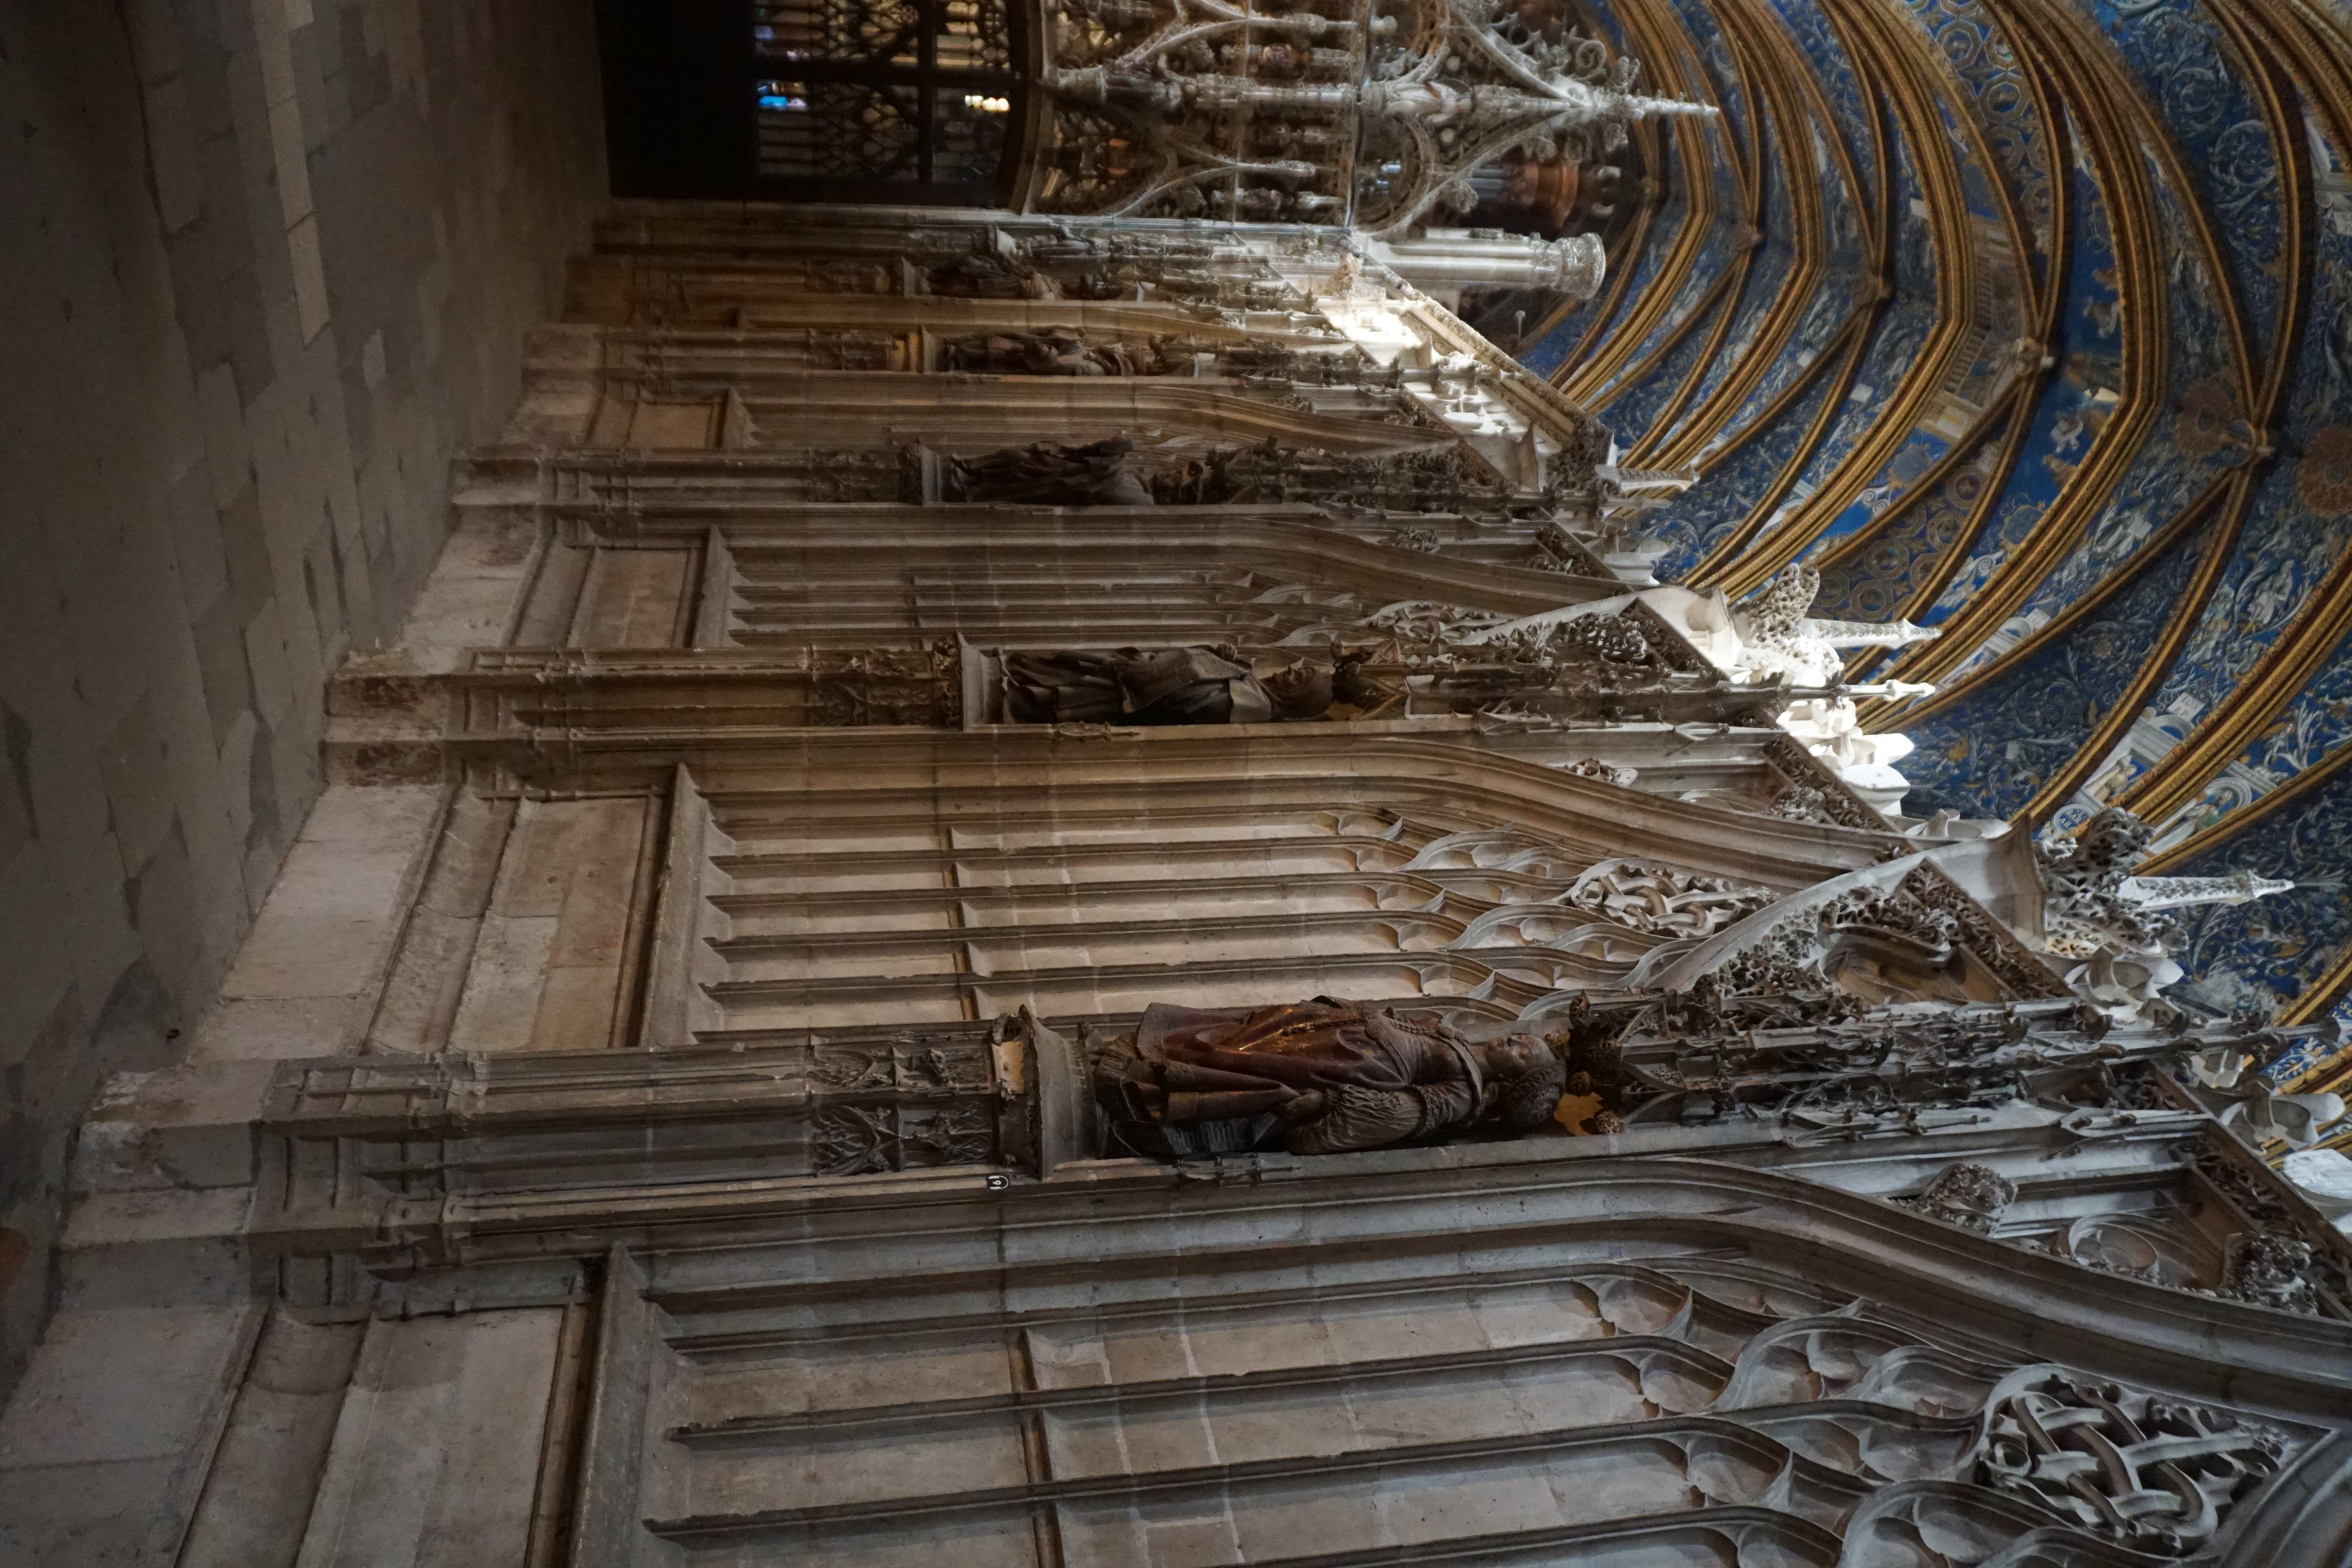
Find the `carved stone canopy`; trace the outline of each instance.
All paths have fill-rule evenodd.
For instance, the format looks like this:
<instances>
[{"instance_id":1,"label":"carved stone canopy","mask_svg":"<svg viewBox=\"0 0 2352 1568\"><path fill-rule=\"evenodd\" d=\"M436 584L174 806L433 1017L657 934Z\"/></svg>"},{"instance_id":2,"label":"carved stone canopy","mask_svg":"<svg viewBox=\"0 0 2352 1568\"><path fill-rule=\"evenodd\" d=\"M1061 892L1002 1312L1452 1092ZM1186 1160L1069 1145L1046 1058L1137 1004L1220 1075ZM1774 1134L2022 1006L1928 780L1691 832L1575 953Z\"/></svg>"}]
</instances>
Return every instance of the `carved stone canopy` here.
<instances>
[{"instance_id":1,"label":"carved stone canopy","mask_svg":"<svg viewBox=\"0 0 2352 1568\"><path fill-rule=\"evenodd\" d=\"M1606 45L1486 0L1409 0L1341 18L1305 4L1260 5L1223 0L1090 0L1056 8L1042 82L1060 103L1056 141L1040 202L1048 210L1107 216L1162 215L1349 224L1376 235L1400 235L1442 207L1465 212L1478 202L1469 176L1508 153L1537 162L1593 162L1625 141L1632 122L1653 116L1713 113L1707 107L1633 93L1639 63L1612 56Z\"/></svg>"}]
</instances>

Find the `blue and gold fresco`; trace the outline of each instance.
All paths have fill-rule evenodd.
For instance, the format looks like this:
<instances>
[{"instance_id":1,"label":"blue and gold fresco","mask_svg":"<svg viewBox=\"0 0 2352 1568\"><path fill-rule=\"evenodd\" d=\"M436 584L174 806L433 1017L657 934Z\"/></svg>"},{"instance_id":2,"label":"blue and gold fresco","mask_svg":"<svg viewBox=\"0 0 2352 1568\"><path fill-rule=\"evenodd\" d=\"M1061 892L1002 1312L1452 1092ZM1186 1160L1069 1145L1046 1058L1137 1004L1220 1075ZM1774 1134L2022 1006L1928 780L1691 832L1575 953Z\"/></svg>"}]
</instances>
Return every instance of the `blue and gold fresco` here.
<instances>
[{"instance_id":1,"label":"blue and gold fresco","mask_svg":"<svg viewBox=\"0 0 2352 1568\"><path fill-rule=\"evenodd\" d=\"M1670 350L1655 365L1649 361L1679 332L1698 330L1696 318L1712 287L1738 256L1742 223L1738 193L1725 172L1712 198L1717 203L1696 258L1685 274L1664 317L1648 332L1614 378L1588 396L1586 404L1613 424L1623 415L1612 411L1612 403L1635 389L1660 378L1660 365L1672 357Z\"/></svg>"},{"instance_id":2,"label":"blue and gold fresco","mask_svg":"<svg viewBox=\"0 0 2352 1568\"><path fill-rule=\"evenodd\" d=\"M1801 510L1804 502L1826 484L1880 420L1886 401L1917 361L1938 319L1933 227L1920 211L1925 196L1906 145L1898 143L1895 162L1901 206L1894 232L1893 297L1872 325L1862 363L1845 400L1784 501L1766 523L1759 538L1768 539Z\"/></svg>"},{"instance_id":3,"label":"blue and gold fresco","mask_svg":"<svg viewBox=\"0 0 2352 1568\"><path fill-rule=\"evenodd\" d=\"M2352 769L2339 768L2324 781L2249 821L2243 831L2225 835L2189 859L2164 867L2168 875L2224 875L2241 869L2297 883L2295 890L2235 907L2206 906L2184 912L2189 940L2178 958L2192 978L2184 987L2197 998L2214 1005L2282 1008L2326 973L2352 941L2352 900L2347 900L2346 869L2352 866Z\"/></svg>"},{"instance_id":4,"label":"blue and gold fresco","mask_svg":"<svg viewBox=\"0 0 2352 1568\"><path fill-rule=\"evenodd\" d=\"M2191 638L2150 704L2151 709L2199 716L2218 706L2315 604L2315 596L2352 548L2352 216L2322 219L2315 233L2310 323L2295 354L2284 411L2282 452L2255 486L2240 543ZM2316 173L2342 170L2342 153L2325 133L2314 133ZM2225 445L2223 452L2244 458L2243 445Z\"/></svg>"},{"instance_id":5,"label":"blue and gold fresco","mask_svg":"<svg viewBox=\"0 0 2352 1568\"><path fill-rule=\"evenodd\" d=\"M1963 432L1947 427L1950 410L1941 399L1923 411L1919 423L1839 514L1819 527L1805 553L1815 556L1873 526L1879 518L1912 497L1918 484L1937 467ZM1962 406L1990 404L2014 371L2013 343L2028 335L2024 301L2014 267L1991 267L1980 253L1978 265L1986 271L1969 304L1979 347L1958 377L1943 389ZM1995 203L1985 183L1976 148L1963 131L1947 95L1935 95L1948 141L1964 170L1976 172L1975 182L1965 181L1970 213L1983 233L2007 234L2006 210ZM1953 20L1953 39L1983 53L1983 37L1976 25Z\"/></svg>"},{"instance_id":6,"label":"blue and gold fresco","mask_svg":"<svg viewBox=\"0 0 2352 1568\"><path fill-rule=\"evenodd\" d=\"M2231 295L2241 303L2257 345L2265 354L2275 346L2287 298L2284 285L2285 228L2281 160L2260 99L2248 80L2249 70L2199 0L2095 0L2088 8L2147 88L2200 201L2213 225Z\"/></svg>"},{"instance_id":7,"label":"blue and gold fresco","mask_svg":"<svg viewBox=\"0 0 2352 1568\"><path fill-rule=\"evenodd\" d=\"M1722 115L1685 123L1696 126L1706 147L1703 166L1712 210L1697 257L1683 276L1665 311L1624 360L1616 374L1588 395L1587 402L1616 429L1621 441L1630 441L1647 426L1608 406L1635 389L1664 378L1650 362L1680 331L1703 329L1694 319L1708 292L1737 257L1747 216L1738 172L1745 153L1734 151L1752 146L1751 107L1742 88L1737 67L1711 12L1705 5L1692 5L1678 12L1697 51L1686 67L1703 74Z\"/></svg>"},{"instance_id":8,"label":"blue and gold fresco","mask_svg":"<svg viewBox=\"0 0 2352 1568\"><path fill-rule=\"evenodd\" d=\"M2131 561L2145 543L2248 455L2242 402L2229 350L2227 309L2196 241L2186 206L2157 161L2144 160L2165 250L2166 404L2107 500L2073 549L2032 591L1993 640L1960 668L1964 672L1979 667L2005 647L2061 615Z\"/></svg>"},{"instance_id":9,"label":"blue and gold fresco","mask_svg":"<svg viewBox=\"0 0 2352 1568\"><path fill-rule=\"evenodd\" d=\"M1918 747L1901 766L1915 786L1912 806L1961 807L1978 815L2008 818L2021 810L2082 750L2145 668L2173 610L2223 527L2219 517L2193 527L2102 602L2043 644L2011 662L1981 686L1904 728Z\"/></svg>"},{"instance_id":10,"label":"blue and gold fresco","mask_svg":"<svg viewBox=\"0 0 2352 1568\"><path fill-rule=\"evenodd\" d=\"M2200 800L2167 824L2168 831L2185 834L2203 831L2325 761L2352 740L2352 632L2339 640L2314 675L2263 732L2207 785ZM2188 726L2182 723L2180 738L2185 738Z\"/></svg>"},{"instance_id":11,"label":"blue and gold fresco","mask_svg":"<svg viewBox=\"0 0 2352 1568\"><path fill-rule=\"evenodd\" d=\"M1841 380L1835 361L1844 356L1837 354L1759 435L1745 443L1667 507L1654 514L1646 527L1668 547L1656 570L1665 580L1679 580L1717 547L1765 501L1775 479L1791 461Z\"/></svg>"},{"instance_id":12,"label":"blue and gold fresco","mask_svg":"<svg viewBox=\"0 0 2352 1568\"><path fill-rule=\"evenodd\" d=\"M1737 302L1733 291L1727 288L1691 320L1682 338L1640 380L1631 382L1624 396L1598 406L1619 443L1628 446L1652 432L1678 390L1697 370L1711 340L1716 321Z\"/></svg>"},{"instance_id":13,"label":"blue and gold fresco","mask_svg":"<svg viewBox=\"0 0 2352 1568\"><path fill-rule=\"evenodd\" d=\"M1845 44L1816 0L1770 0L1773 7L1805 57L1828 104L1836 132L1864 186L1862 196L1865 203L1876 202L1877 172L1873 149L1884 137L1876 109L1856 77Z\"/></svg>"},{"instance_id":14,"label":"blue and gold fresco","mask_svg":"<svg viewBox=\"0 0 2352 1568\"><path fill-rule=\"evenodd\" d=\"M2068 170L2069 235L2064 307L2058 314L2049 354L2058 362L2029 417L2026 435L2000 498L1994 503L1939 596L1917 616L1924 624L1938 624L1968 605L2031 533L2063 484L2090 455L2116 406L2122 382L2122 306L2109 208L2078 132L2069 138L2074 152Z\"/></svg>"},{"instance_id":15,"label":"blue and gold fresco","mask_svg":"<svg viewBox=\"0 0 2352 1568\"><path fill-rule=\"evenodd\" d=\"M1797 251L1788 230L1794 220L1784 162L1792 152L1785 137L1769 138L1759 166L1758 229L1762 237L1742 286L1731 327L1721 347L1705 367L1699 384L1667 434L1669 438L1679 435L1697 411L1750 352L1790 275ZM1818 145L1818 131L1808 140Z\"/></svg>"},{"instance_id":16,"label":"blue and gold fresco","mask_svg":"<svg viewBox=\"0 0 2352 1568\"><path fill-rule=\"evenodd\" d=\"M1679 66L1705 72L1727 115L1710 131L1713 222L1691 272L1662 278L1659 258L1693 242L1685 202L1624 262L1649 331L1623 360L1603 418L1629 441L1670 420L1712 466L1650 521L1668 547L1662 574L1685 578L1743 528L1824 569L1817 613L1873 620L1906 613L1945 629L1995 591L2006 617L1927 655L1963 689L1911 723L1916 806L1935 800L1975 815L2009 816L2087 761L2082 752L2136 687L2151 690L2057 828L2164 758L2290 641L2301 650L2352 547L2352 167L2294 97L2295 58L2241 54L2225 0L2082 0L2090 29L2040 35L2028 62L1982 0L1899 0L1945 79L1915 145L1890 94L1856 78L1847 40L1820 0L1764 0L1810 70L1822 112L1801 131L1748 97L1707 0L1672 0L1691 40ZM2252 825L2204 859L2325 884L2242 909L2201 912L2189 964L2216 989L2274 1004L2293 996L2352 940L2338 876L2349 788L2339 779L2270 814L2263 805L2352 749L2352 633L2344 633L2308 683L2166 829L2166 841L2238 818ZM1890 396L1955 310L1967 312L1973 360L1955 370L1947 404L1891 441ZM1978 272L1996 292L1939 300L1929 186L1960 193ZM2114 202L2126 198L2163 270L2146 298L2122 297ZM2094 144L2034 81L2086 85L2137 126ZM1724 146L1756 159L1758 248L1745 259ZM1808 255L1823 269L1783 338L1763 329ZM2069 549L2025 580L2018 557L2064 520ZM1695 420L1709 397L1749 373L1757 378L1715 429ZM1792 233L1800 178L1821 192L1822 235ZM1703 309L1706 290L1745 260L1747 277ZM2274 121L2279 94L2303 123Z\"/></svg>"},{"instance_id":17,"label":"blue and gold fresco","mask_svg":"<svg viewBox=\"0 0 2352 1568\"><path fill-rule=\"evenodd\" d=\"M1823 353L1877 295L1875 273L1864 207L1874 200L1874 151L1887 131L1863 99L1841 45L1819 8L1809 0L1788 0L1778 7L1802 47L1832 110L1833 125L1811 124L1812 174L1817 181L1824 226L1822 273L1805 309L1758 382L1706 444L1706 454L1760 436L1767 410L1803 377L1817 371Z\"/></svg>"},{"instance_id":18,"label":"blue and gold fresco","mask_svg":"<svg viewBox=\"0 0 2352 1568\"><path fill-rule=\"evenodd\" d=\"M2012 413L1993 423L1964 459L1946 470L1938 484L1897 508L1892 521L1874 536L1850 546L1843 555L1821 564L1822 583L1813 613L1833 619L1887 620L1903 617L1964 531L1995 479L2019 415Z\"/></svg>"},{"instance_id":19,"label":"blue and gold fresco","mask_svg":"<svg viewBox=\"0 0 2352 1568\"><path fill-rule=\"evenodd\" d=\"M1600 405L1600 413L1622 445L1633 446L1633 441L1649 434L1684 382L1698 372L1698 363L1707 350L1707 342L1715 334L1715 323L1735 300L1730 289L1725 289L1689 322L1689 328L1640 381L1633 381L1622 397Z\"/></svg>"},{"instance_id":20,"label":"blue and gold fresco","mask_svg":"<svg viewBox=\"0 0 2352 1568\"><path fill-rule=\"evenodd\" d=\"M1985 7L1969 0L1905 0L1905 8L1929 38L1937 56L1965 87L1984 144L1990 149L2029 238L2031 266L2037 284L2046 281L2055 242L2051 148L2039 109L2011 43Z\"/></svg>"}]
</instances>

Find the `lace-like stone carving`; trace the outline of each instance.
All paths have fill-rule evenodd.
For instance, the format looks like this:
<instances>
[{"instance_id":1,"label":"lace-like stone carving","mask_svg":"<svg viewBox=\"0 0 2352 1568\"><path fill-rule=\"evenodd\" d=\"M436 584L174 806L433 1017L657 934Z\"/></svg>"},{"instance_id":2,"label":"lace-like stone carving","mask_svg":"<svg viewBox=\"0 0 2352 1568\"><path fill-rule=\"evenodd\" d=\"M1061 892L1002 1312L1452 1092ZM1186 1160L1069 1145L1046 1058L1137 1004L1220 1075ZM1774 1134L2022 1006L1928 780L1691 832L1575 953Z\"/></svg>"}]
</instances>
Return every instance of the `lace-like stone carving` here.
<instances>
[{"instance_id":1,"label":"lace-like stone carving","mask_svg":"<svg viewBox=\"0 0 2352 1568\"><path fill-rule=\"evenodd\" d=\"M2275 1229L2239 1235L2233 1241L2221 1293L2242 1301L2313 1316L2319 1312L2319 1288L2315 1277L2318 1260L2310 1242Z\"/></svg>"},{"instance_id":2,"label":"lace-like stone carving","mask_svg":"<svg viewBox=\"0 0 2352 1568\"><path fill-rule=\"evenodd\" d=\"M1885 623L1818 620L1806 615L1819 591L1820 578L1816 569L1801 563L1783 570L1760 591L1738 608L1742 644L1741 661L1754 674L1765 677L1784 674L1804 685L1832 685L1841 680L1843 663L1838 653L1839 646L1899 646L1937 637L1937 632L1902 621Z\"/></svg>"},{"instance_id":3,"label":"lace-like stone carving","mask_svg":"<svg viewBox=\"0 0 2352 1568\"><path fill-rule=\"evenodd\" d=\"M1829 824L1883 833L1889 831L1885 819L1826 769L1795 738L1780 734L1768 738L1761 747L1766 758L1795 786L1819 795L1820 819L1797 817L1793 820L1825 820Z\"/></svg>"},{"instance_id":4,"label":"lace-like stone carving","mask_svg":"<svg viewBox=\"0 0 2352 1568\"><path fill-rule=\"evenodd\" d=\"M1952 1164L1936 1176L1925 1190L1915 1197L1895 1200L1927 1217L1990 1236L2017 1196L2016 1185L1988 1166L1969 1161Z\"/></svg>"},{"instance_id":5,"label":"lace-like stone carving","mask_svg":"<svg viewBox=\"0 0 2352 1568\"><path fill-rule=\"evenodd\" d=\"M2143 915L2126 904L2121 894L2124 882L2147 850L2153 833L2135 814L2112 806L2091 817L2070 843L2035 845L2035 858L2044 893L2043 922L2048 946L2056 954L2088 958L2120 943L2137 949L2158 947L2179 937L2179 925L2168 917Z\"/></svg>"},{"instance_id":6,"label":"lace-like stone carving","mask_svg":"<svg viewBox=\"0 0 2352 1568\"><path fill-rule=\"evenodd\" d=\"M1777 895L1769 889L1631 861L1611 860L1590 867L1557 902L1564 905L1589 910L1633 929L1680 937L1704 937L1771 904Z\"/></svg>"},{"instance_id":7,"label":"lace-like stone carving","mask_svg":"<svg viewBox=\"0 0 2352 1568\"><path fill-rule=\"evenodd\" d=\"M1930 862L1910 872L1902 883L1903 894L1925 907L1937 912L1951 921L1955 936L1996 975L2013 995L2021 998L2056 997L2066 994L2064 988L2009 930L1987 915L1981 906Z\"/></svg>"},{"instance_id":8,"label":"lace-like stone carving","mask_svg":"<svg viewBox=\"0 0 2352 1568\"><path fill-rule=\"evenodd\" d=\"M952 640L940 640L925 649L866 650L828 654L813 672L808 716L810 724L824 727L856 727L879 725L953 727L961 724L962 706L960 650Z\"/></svg>"},{"instance_id":9,"label":"lace-like stone carving","mask_svg":"<svg viewBox=\"0 0 2352 1568\"><path fill-rule=\"evenodd\" d=\"M1580 777L1588 778L1626 788L1633 787L1638 779L1638 770L1633 768L1612 765L1597 758L1587 758L1560 767L1559 771Z\"/></svg>"},{"instance_id":10,"label":"lace-like stone carving","mask_svg":"<svg viewBox=\"0 0 2352 1568\"><path fill-rule=\"evenodd\" d=\"M1981 1482L2033 1500L2126 1549L2166 1556L2187 1555L2212 1538L2231 1506L2278 1469L2287 1447L2282 1435L2221 1412L2052 1371L1993 1403L1977 1469Z\"/></svg>"}]
</instances>

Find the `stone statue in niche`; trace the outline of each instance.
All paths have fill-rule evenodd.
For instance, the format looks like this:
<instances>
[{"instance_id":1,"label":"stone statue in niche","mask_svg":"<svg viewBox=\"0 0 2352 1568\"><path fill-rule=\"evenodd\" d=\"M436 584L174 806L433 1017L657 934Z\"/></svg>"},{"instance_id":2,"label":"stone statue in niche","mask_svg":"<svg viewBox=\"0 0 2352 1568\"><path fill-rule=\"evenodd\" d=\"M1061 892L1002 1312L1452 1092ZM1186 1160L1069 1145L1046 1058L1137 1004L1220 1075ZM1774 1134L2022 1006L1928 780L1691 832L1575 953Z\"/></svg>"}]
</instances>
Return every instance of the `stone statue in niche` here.
<instances>
[{"instance_id":1,"label":"stone statue in niche","mask_svg":"<svg viewBox=\"0 0 2352 1568\"><path fill-rule=\"evenodd\" d=\"M924 280L929 295L952 298L1009 299L1102 299L1114 297L1118 290L1113 281L1093 271L1060 277L998 249L982 244L971 253L927 268Z\"/></svg>"},{"instance_id":2,"label":"stone statue in niche","mask_svg":"<svg viewBox=\"0 0 2352 1568\"><path fill-rule=\"evenodd\" d=\"M1155 497L1142 473L1133 443L1123 435L1080 445L1041 442L950 461L943 477L943 498L954 502L1053 507L1150 506Z\"/></svg>"},{"instance_id":3,"label":"stone statue in niche","mask_svg":"<svg viewBox=\"0 0 2352 1568\"><path fill-rule=\"evenodd\" d=\"M1094 1077L1118 1143L1131 1152L1163 1157L1279 1148L1297 1154L1327 1154L1441 1142L1485 1124L1513 1133L1528 1133L1550 1124L1567 1085L1567 1068L1552 1047L1529 1034L1475 1044L1443 1025L1326 997L1253 1010L1206 1011L1158 1003L1147 1010L1131 1042L1123 1040L1097 1056Z\"/></svg>"},{"instance_id":4,"label":"stone statue in niche","mask_svg":"<svg viewBox=\"0 0 2352 1568\"><path fill-rule=\"evenodd\" d=\"M1018 723L1087 723L1140 726L1235 724L1323 718L1336 699L1354 695L1353 664L1343 659L1338 666L1304 661L1259 678L1229 647L1191 646L1149 652L1130 648L1107 652L1065 650L1047 653L1006 653L1003 657L1006 719Z\"/></svg>"},{"instance_id":5,"label":"stone statue in niche","mask_svg":"<svg viewBox=\"0 0 2352 1568\"><path fill-rule=\"evenodd\" d=\"M1010 375L1089 377L1146 376L1171 373L1170 356L1158 341L1149 346L1118 340L1090 341L1078 332L1061 329L1030 333L1014 332L982 335L958 340L947 346L948 369L961 371Z\"/></svg>"}]
</instances>

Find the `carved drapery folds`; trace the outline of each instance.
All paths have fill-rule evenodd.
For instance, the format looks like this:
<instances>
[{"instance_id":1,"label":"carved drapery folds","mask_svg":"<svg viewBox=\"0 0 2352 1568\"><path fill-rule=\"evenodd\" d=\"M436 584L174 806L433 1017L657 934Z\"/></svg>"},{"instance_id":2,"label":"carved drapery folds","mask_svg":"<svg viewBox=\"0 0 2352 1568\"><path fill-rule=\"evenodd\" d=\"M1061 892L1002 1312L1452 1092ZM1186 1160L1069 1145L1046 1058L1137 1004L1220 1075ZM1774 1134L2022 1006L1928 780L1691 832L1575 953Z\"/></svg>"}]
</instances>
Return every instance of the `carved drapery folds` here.
<instances>
[{"instance_id":1,"label":"carved drapery folds","mask_svg":"<svg viewBox=\"0 0 2352 1568\"><path fill-rule=\"evenodd\" d=\"M1507 492L1500 480L1456 444L1417 446L1384 453L1336 453L1280 445L1272 438L1254 445L1142 452L1124 435L1081 444L1044 442L950 460L942 476L941 498L952 502L1050 507L1275 505L1309 503L1355 511L1445 512L1497 500Z\"/></svg>"},{"instance_id":2,"label":"carved drapery folds","mask_svg":"<svg viewBox=\"0 0 2352 1568\"><path fill-rule=\"evenodd\" d=\"M1232 723L1279 719L1394 717L1449 714L1475 716L1497 728L1539 731L1571 724L1636 720L1768 728L1786 695L1780 688L1729 688L1717 674L1675 670L1634 617L1591 615L1540 622L1473 643L1460 640L1468 622L1446 607L1416 603L1391 607L1364 622L1368 633L1388 632L1357 646L1335 635L1331 655L1320 659L1285 648L1237 648L1003 651L996 654L1004 720L1026 723ZM1216 682L1264 689L1245 702L1183 705L1164 714L1157 696L1139 700L1118 666L1181 654L1214 660Z\"/></svg>"},{"instance_id":3,"label":"carved drapery folds","mask_svg":"<svg viewBox=\"0 0 2352 1568\"><path fill-rule=\"evenodd\" d=\"M2154 1089L2195 1052L2237 1036L2227 1030L2125 1029L2075 1002L2050 1001L1938 1009L1882 1006L1786 977L1776 989L1732 992L1710 976L1685 992L1612 995L1538 1014L1516 1034L1490 1025L1466 1031L1433 1013L1331 1001L1217 1014L1155 1005L1139 1027L1095 1032L1089 1068L1106 1115L1106 1152L1181 1159L1279 1148L1310 1155L1458 1140L1558 1135L1573 1116L1586 1134L1614 1134L1659 1124L1737 1126L1776 1118L1789 1137L1829 1142L1922 1134L1994 1120L2027 1106L2063 1110L2065 1128L2117 1134L2152 1113L2181 1118L2186 1103ZM2217 1133L2181 1146L2161 1166L2168 1196L2114 1211L2017 1217L2018 1178L1978 1159L1949 1163L1901 1205L1927 1218L2104 1272L2307 1315L2352 1319L2344 1248L2274 1178ZM1518 1103L1538 1092L1561 1098L1548 1114Z\"/></svg>"},{"instance_id":4,"label":"carved drapery folds","mask_svg":"<svg viewBox=\"0 0 2352 1568\"><path fill-rule=\"evenodd\" d=\"M1132 1035L1113 1039L1095 1052L1090 1066L1118 1146L1135 1153L1178 1157L1275 1147L1303 1155L1339 1154L1397 1145L1442 1143L1489 1123L1501 1132L1522 1133L1549 1123L1568 1074L1558 1054L1529 1034L1475 1043L1440 1021L1321 999L1250 1011L1200 1011L1161 1004L1148 1009Z\"/></svg>"},{"instance_id":5,"label":"carved drapery folds","mask_svg":"<svg viewBox=\"0 0 2352 1568\"><path fill-rule=\"evenodd\" d=\"M1145 506L1154 504L1153 488L1146 480L1134 444L1123 435L1084 444L1036 443L1027 446L1004 448L950 462L942 477L942 498L950 502L1045 507Z\"/></svg>"}]
</instances>

